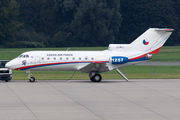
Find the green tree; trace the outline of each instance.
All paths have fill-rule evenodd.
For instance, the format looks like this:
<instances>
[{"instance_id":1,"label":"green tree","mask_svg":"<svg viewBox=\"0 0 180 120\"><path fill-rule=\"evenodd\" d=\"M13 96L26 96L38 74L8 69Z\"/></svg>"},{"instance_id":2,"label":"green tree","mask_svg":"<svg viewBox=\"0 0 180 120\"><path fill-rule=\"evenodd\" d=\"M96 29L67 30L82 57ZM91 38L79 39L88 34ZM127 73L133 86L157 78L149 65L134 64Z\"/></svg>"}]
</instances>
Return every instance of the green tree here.
<instances>
[{"instance_id":1,"label":"green tree","mask_svg":"<svg viewBox=\"0 0 180 120\"><path fill-rule=\"evenodd\" d=\"M50 42L51 45L57 47L65 47L74 46L73 40L74 41L73 39L75 39L73 35L71 34L73 33L67 33L60 31L59 32L55 34Z\"/></svg>"},{"instance_id":2,"label":"green tree","mask_svg":"<svg viewBox=\"0 0 180 120\"><path fill-rule=\"evenodd\" d=\"M178 24L176 29L175 27L175 34L173 34L174 40L175 38L174 45L180 45L180 40L179 42L180 36L180 0L173 0L174 2L174 4L175 12L178 18Z\"/></svg>"},{"instance_id":3,"label":"green tree","mask_svg":"<svg viewBox=\"0 0 180 120\"><path fill-rule=\"evenodd\" d=\"M132 41L149 28L154 28L152 27L159 28L174 28L175 30L176 31L172 34L174 35L169 38L172 40L168 40L168 44L171 45L172 45L177 42L176 33L178 22L177 14L176 16L174 5L175 6L174 2L171 0L128 0L130 1L125 0L121 0L121 5L122 5L120 10L123 18L121 32L120 30L119 38L116 42L130 43Z\"/></svg>"},{"instance_id":4,"label":"green tree","mask_svg":"<svg viewBox=\"0 0 180 120\"><path fill-rule=\"evenodd\" d=\"M51 42L50 41L53 36L58 32L58 28L56 19L54 5L52 0L17 0L18 3L20 7L20 13L18 17L19 21L23 23L23 28L16 32L15 36L17 40L18 42L19 40L19 44L22 43L37 43L47 46L49 46ZM30 44L29 47L31 46Z\"/></svg>"},{"instance_id":5,"label":"green tree","mask_svg":"<svg viewBox=\"0 0 180 120\"><path fill-rule=\"evenodd\" d=\"M52 0L17 0L17 1L20 6L20 10L19 21L24 23L24 27L29 31L34 31L40 34L48 35L52 36L57 32L57 28L58 28L56 24L57 24L56 19L54 8L54 5Z\"/></svg>"},{"instance_id":6,"label":"green tree","mask_svg":"<svg viewBox=\"0 0 180 120\"><path fill-rule=\"evenodd\" d=\"M0 3L0 39L1 45L6 45L10 47L11 47L15 46L16 42L16 40L14 36L14 33L20 25L17 20L17 17L19 13L18 12L18 6L15 0L1 0Z\"/></svg>"},{"instance_id":7,"label":"green tree","mask_svg":"<svg viewBox=\"0 0 180 120\"><path fill-rule=\"evenodd\" d=\"M101 1L93 0L55 0L55 4L58 15L59 16L60 30L66 32L71 32L75 35L77 39L78 45L83 46L106 46L110 43L113 43L116 37L119 32L119 27L120 29L122 19L119 11L120 7L120 1L118 0L110 0L112 1L106 0L99 0Z\"/></svg>"}]
</instances>

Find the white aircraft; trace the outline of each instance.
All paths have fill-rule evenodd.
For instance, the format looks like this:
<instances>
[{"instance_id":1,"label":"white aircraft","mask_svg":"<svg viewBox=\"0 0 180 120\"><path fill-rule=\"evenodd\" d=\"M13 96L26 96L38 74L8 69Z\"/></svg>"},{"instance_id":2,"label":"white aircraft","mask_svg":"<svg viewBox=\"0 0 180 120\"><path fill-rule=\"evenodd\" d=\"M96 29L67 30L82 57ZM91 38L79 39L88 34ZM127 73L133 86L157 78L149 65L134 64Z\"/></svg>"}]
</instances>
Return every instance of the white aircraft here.
<instances>
[{"instance_id":1,"label":"white aircraft","mask_svg":"<svg viewBox=\"0 0 180 120\"><path fill-rule=\"evenodd\" d=\"M156 54L160 49L172 33L174 29L160 28L150 28L130 44L109 44L109 46L108 50L100 51L31 51L22 53L20 56L12 60L6 64L6 67L16 70L24 70L28 72L26 73L29 73L28 77L30 82L34 82L35 78L34 77L30 77L31 75L30 71L79 71L83 73L89 73L90 80L93 82L100 82L102 78L100 74L100 73L115 70L128 82L128 80L121 72L118 68L119 68L140 63L141 62L149 60L152 58L152 54Z\"/></svg>"}]
</instances>

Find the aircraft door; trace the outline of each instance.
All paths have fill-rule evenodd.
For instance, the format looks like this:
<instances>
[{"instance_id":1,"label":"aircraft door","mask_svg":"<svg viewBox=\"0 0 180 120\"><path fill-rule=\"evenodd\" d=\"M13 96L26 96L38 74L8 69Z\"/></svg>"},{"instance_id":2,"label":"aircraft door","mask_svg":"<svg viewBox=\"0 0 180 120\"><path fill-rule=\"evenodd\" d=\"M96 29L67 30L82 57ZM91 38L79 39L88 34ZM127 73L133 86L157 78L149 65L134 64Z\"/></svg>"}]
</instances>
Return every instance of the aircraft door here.
<instances>
[{"instance_id":1,"label":"aircraft door","mask_svg":"<svg viewBox=\"0 0 180 120\"><path fill-rule=\"evenodd\" d=\"M41 64L41 60L39 56L36 56L35 59L35 65L38 66Z\"/></svg>"}]
</instances>

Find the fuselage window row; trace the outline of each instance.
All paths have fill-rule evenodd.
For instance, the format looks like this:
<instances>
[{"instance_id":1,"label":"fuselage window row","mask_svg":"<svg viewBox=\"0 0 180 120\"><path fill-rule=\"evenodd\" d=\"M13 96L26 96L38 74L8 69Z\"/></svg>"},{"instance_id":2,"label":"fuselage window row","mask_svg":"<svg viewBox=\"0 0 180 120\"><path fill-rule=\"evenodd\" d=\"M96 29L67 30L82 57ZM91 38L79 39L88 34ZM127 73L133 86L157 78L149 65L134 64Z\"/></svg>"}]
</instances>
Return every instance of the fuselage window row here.
<instances>
[{"instance_id":1,"label":"fuselage window row","mask_svg":"<svg viewBox=\"0 0 180 120\"><path fill-rule=\"evenodd\" d=\"M66 60L70 60L70 58L66 57ZM47 60L50 60L50 57L47 57ZM43 57L40 59L45 60L45 58ZM63 60L63 58L61 57L58 59ZM86 58L85 56L85 60L88 60L87 56ZM56 57L54 57L53 60L56 60ZM73 57L72 60L75 60L75 57ZM92 60L94 60L93 56L91 59ZM79 60L81 60L81 57L79 57Z\"/></svg>"}]
</instances>

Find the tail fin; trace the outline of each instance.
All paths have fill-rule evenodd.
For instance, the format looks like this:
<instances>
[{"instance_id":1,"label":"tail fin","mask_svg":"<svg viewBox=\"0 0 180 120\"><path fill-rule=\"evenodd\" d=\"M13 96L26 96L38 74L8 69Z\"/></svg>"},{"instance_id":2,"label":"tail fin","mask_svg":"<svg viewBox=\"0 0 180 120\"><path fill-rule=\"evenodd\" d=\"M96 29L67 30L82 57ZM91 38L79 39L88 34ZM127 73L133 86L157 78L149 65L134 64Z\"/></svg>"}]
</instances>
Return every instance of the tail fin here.
<instances>
[{"instance_id":1,"label":"tail fin","mask_svg":"<svg viewBox=\"0 0 180 120\"><path fill-rule=\"evenodd\" d=\"M170 36L173 33L171 32L175 29L159 28L150 28L130 44L130 46L133 46L134 50L137 51L150 51L147 53L155 54L157 53L167 40Z\"/></svg>"}]
</instances>

